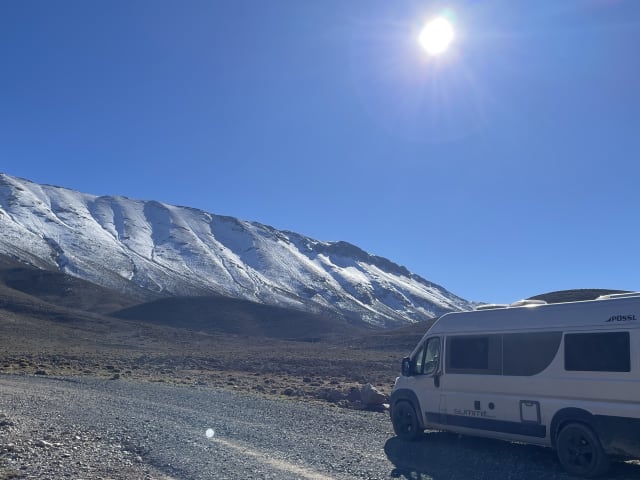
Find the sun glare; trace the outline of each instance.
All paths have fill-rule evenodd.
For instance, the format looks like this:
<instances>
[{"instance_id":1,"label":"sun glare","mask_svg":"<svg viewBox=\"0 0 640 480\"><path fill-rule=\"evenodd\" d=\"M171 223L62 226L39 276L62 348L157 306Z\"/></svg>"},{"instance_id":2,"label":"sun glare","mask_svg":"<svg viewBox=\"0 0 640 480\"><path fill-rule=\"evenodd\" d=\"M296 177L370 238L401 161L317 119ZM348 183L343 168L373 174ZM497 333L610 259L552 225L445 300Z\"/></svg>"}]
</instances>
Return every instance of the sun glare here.
<instances>
[{"instance_id":1,"label":"sun glare","mask_svg":"<svg viewBox=\"0 0 640 480\"><path fill-rule=\"evenodd\" d=\"M419 36L418 41L428 54L434 56L439 55L446 51L454 37L454 30L452 25L445 17L437 17L426 24Z\"/></svg>"}]
</instances>

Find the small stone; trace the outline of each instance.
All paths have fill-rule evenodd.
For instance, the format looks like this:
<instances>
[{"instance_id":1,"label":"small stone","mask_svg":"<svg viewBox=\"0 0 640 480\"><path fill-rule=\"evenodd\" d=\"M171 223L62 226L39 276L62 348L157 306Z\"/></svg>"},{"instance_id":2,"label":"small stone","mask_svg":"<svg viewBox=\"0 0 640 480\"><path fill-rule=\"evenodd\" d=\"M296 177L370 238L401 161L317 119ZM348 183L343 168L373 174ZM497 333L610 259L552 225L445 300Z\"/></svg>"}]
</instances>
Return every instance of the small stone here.
<instances>
[{"instance_id":1,"label":"small stone","mask_svg":"<svg viewBox=\"0 0 640 480\"><path fill-rule=\"evenodd\" d=\"M365 385L362 389L360 393L362 403L368 406L376 406L381 405L388 402L388 398L382 393L369 383Z\"/></svg>"},{"instance_id":2,"label":"small stone","mask_svg":"<svg viewBox=\"0 0 640 480\"><path fill-rule=\"evenodd\" d=\"M10 427L15 425L13 422L5 418L0 418L0 428L3 427Z\"/></svg>"}]
</instances>

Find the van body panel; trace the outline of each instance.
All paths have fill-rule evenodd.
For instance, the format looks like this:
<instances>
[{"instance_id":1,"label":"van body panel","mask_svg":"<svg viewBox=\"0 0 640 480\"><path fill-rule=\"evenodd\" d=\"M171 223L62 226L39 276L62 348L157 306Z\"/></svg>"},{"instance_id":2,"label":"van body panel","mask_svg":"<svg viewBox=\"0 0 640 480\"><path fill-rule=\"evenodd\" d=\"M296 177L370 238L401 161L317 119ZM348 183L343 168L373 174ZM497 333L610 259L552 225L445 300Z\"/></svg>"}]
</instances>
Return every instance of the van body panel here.
<instances>
[{"instance_id":1,"label":"van body panel","mask_svg":"<svg viewBox=\"0 0 640 480\"><path fill-rule=\"evenodd\" d=\"M439 337L441 349L436 371L426 375L416 371L410 376L397 378L394 390L408 390L414 392L424 427L466 434L554 447L558 432L570 422L584 423L596 433L606 453L640 459L640 293L618 298L544 305L530 305L445 314L435 322L411 354L412 362L431 338Z\"/></svg>"}]
</instances>

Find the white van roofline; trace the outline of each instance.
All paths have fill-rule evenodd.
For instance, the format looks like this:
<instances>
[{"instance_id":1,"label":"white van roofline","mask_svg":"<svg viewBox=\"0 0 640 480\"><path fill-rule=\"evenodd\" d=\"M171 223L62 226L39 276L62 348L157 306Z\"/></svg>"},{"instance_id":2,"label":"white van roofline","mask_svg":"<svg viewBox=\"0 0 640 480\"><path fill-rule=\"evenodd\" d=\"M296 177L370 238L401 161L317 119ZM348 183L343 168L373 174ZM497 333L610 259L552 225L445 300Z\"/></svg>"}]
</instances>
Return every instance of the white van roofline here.
<instances>
[{"instance_id":1,"label":"white van roofline","mask_svg":"<svg viewBox=\"0 0 640 480\"><path fill-rule=\"evenodd\" d=\"M559 330L569 328L602 329L635 329L640 328L640 292L606 295L594 300L549 304L536 302L522 301L509 305L493 305L467 312L456 312L445 314L436 321L426 334L430 335L501 332L512 331Z\"/></svg>"}]
</instances>

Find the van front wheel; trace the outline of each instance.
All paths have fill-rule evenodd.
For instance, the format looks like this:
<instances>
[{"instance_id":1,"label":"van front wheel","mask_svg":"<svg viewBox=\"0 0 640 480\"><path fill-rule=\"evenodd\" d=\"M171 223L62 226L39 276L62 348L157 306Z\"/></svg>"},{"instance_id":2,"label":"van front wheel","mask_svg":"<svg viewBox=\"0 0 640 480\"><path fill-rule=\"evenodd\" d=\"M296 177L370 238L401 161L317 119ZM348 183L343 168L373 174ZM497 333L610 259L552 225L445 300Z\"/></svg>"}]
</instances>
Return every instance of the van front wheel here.
<instances>
[{"instance_id":1,"label":"van front wheel","mask_svg":"<svg viewBox=\"0 0 640 480\"><path fill-rule=\"evenodd\" d=\"M392 413L392 420L394 431L398 437L404 440L416 440L423 432L420 426L414 407L407 401L399 401L393 406Z\"/></svg>"},{"instance_id":2,"label":"van front wheel","mask_svg":"<svg viewBox=\"0 0 640 480\"><path fill-rule=\"evenodd\" d=\"M605 473L609 466L609 459L602 447L596 434L587 426L581 423L570 423L562 428L557 437L557 454L561 464L567 472L573 475L582 477L591 478L596 477Z\"/></svg>"}]
</instances>

